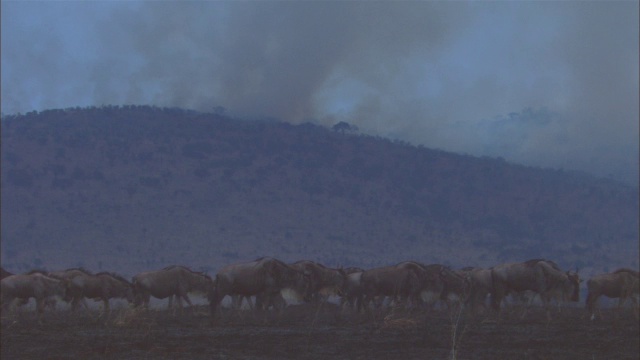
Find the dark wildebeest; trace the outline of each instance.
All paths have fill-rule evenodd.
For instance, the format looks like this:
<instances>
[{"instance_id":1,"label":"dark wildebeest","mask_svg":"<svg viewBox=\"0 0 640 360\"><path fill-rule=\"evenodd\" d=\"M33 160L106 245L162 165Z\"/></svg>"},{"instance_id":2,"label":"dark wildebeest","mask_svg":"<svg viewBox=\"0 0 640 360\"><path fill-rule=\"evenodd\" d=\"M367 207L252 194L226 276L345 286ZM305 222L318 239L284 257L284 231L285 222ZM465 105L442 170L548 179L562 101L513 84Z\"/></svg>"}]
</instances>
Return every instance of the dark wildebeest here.
<instances>
[{"instance_id":1,"label":"dark wildebeest","mask_svg":"<svg viewBox=\"0 0 640 360\"><path fill-rule=\"evenodd\" d=\"M354 267L350 267L342 270L346 273L346 278L343 287L340 292L341 292L341 296L340 305L344 310L347 306L353 310L355 308L357 299L363 295L363 290L361 281L361 277L364 270L360 268Z\"/></svg>"},{"instance_id":2,"label":"dark wildebeest","mask_svg":"<svg viewBox=\"0 0 640 360\"><path fill-rule=\"evenodd\" d=\"M113 298L120 298L125 299L131 304L134 300L132 284L121 276L114 273L105 272L101 272L94 275L85 273L73 275L69 280L70 293L74 294L72 298L72 303L76 306L80 301L88 311L88 308L85 299L89 298L94 300L103 302L103 311L108 314L110 310L109 300Z\"/></svg>"},{"instance_id":3,"label":"dark wildebeest","mask_svg":"<svg viewBox=\"0 0 640 360\"><path fill-rule=\"evenodd\" d=\"M417 302L425 302L430 308L436 301L443 301L449 309L453 304L464 302L469 294L469 282L465 277L464 273L454 271L447 266L439 264L432 264L426 265L415 262L405 262L398 265L411 265L418 275L420 281Z\"/></svg>"},{"instance_id":4,"label":"dark wildebeest","mask_svg":"<svg viewBox=\"0 0 640 360\"><path fill-rule=\"evenodd\" d=\"M471 307L472 312L476 313L480 311L480 309L484 310L486 306L486 299L493 289L493 285L491 273L491 268L488 269L472 267L467 267L462 269L463 274L464 273L470 284L469 293L467 300L467 305Z\"/></svg>"},{"instance_id":5,"label":"dark wildebeest","mask_svg":"<svg viewBox=\"0 0 640 360\"><path fill-rule=\"evenodd\" d=\"M416 305L425 302L429 304L432 304L440 298L444 289L444 284L442 274L443 269L447 267L437 264L426 265L415 261L405 261L396 265L396 267L406 269L412 271L418 279L413 286L409 295L409 298L415 306Z\"/></svg>"},{"instance_id":6,"label":"dark wildebeest","mask_svg":"<svg viewBox=\"0 0 640 360\"><path fill-rule=\"evenodd\" d=\"M36 310L39 317L44 311L45 302L48 298L56 296L61 297L65 296L67 285L64 280L60 280L38 273L26 274L11 275L1 280L1 286L2 308L6 310L11 309L11 305L15 299L22 299L27 300L32 297L36 300Z\"/></svg>"},{"instance_id":7,"label":"dark wildebeest","mask_svg":"<svg viewBox=\"0 0 640 360\"><path fill-rule=\"evenodd\" d=\"M147 309L151 296L160 299L170 298L168 307L172 308L172 298L174 295L177 300L179 307L182 308L182 300L185 300L190 307L192 304L188 296L189 292L197 292L208 295L214 286L213 279L204 273L193 271L186 267L182 266L172 265L159 270L140 273L134 276L132 281L135 297L135 306L143 305Z\"/></svg>"},{"instance_id":8,"label":"dark wildebeest","mask_svg":"<svg viewBox=\"0 0 640 360\"><path fill-rule=\"evenodd\" d=\"M319 263L308 260L301 260L289 265L308 276L309 284L309 288L307 292L313 301L320 302L326 302L330 296L339 295L346 279L346 273L341 269L329 268ZM275 298L269 299L264 299L264 296L256 296L256 307L261 308L270 305L277 309L282 308L285 303L280 293L276 293Z\"/></svg>"},{"instance_id":9,"label":"dark wildebeest","mask_svg":"<svg viewBox=\"0 0 640 360\"><path fill-rule=\"evenodd\" d=\"M588 310L591 314L591 320L595 320L595 314L597 307L598 298L603 295L610 298L619 298L617 306L620 312L627 299L632 299L634 315L639 318L638 299L635 298L640 295L640 279L638 271L623 268L617 270L612 273L597 275L587 281L588 295L587 294L586 305Z\"/></svg>"},{"instance_id":10,"label":"dark wildebeest","mask_svg":"<svg viewBox=\"0 0 640 360\"><path fill-rule=\"evenodd\" d=\"M9 276L14 275L14 274L8 271L1 267L0 268L0 279L2 279Z\"/></svg>"},{"instance_id":11,"label":"dark wildebeest","mask_svg":"<svg viewBox=\"0 0 640 360\"><path fill-rule=\"evenodd\" d=\"M443 284L443 288L440 299L442 301L447 305L447 308L451 309L455 306L459 306L465 304L470 294L471 284L470 280L463 271L455 271L445 266L441 269L440 274Z\"/></svg>"},{"instance_id":12,"label":"dark wildebeest","mask_svg":"<svg viewBox=\"0 0 640 360\"><path fill-rule=\"evenodd\" d=\"M316 299L314 300L326 301L330 295L338 295L344 285L346 277L346 273L341 269L329 268L321 264L307 260L300 260L290 265L299 271L309 275L310 283L309 293Z\"/></svg>"},{"instance_id":13,"label":"dark wildebeest","mask_svg":"<svg viewBox=\"0 0 640 360\"><path fill-rule=\"evenodd\" d=\"M329 268L319 263L308 260L301 260L289 265L298 271L308 275L309 285L308 293L314 301L326 302L330 296L339 295L346 278L346 273L341 269ZM282 308L285 303L281 293L276 293L274 298L269 298L264 295L256 295L256 308L263 309L272 306L277 309ZM235 301L234 307L239 308L241 304L242 298L246 298L249 302L249 306L252 307L251 300L249 297L238 297Z\"/></svg>"},{"instance_id":14,"label":"dark wildebeest","mask_svg":"<svg viewBox=\"0 0 640 360\"><path fill-rule=\"evenodd\" d=\"M541 259L533 259L525 262L505 264L494 266L492 269L493 290L492 295L492 305L495 310L499 311L501 303L504 297L511 292L521 292L527 290L531 290L539 294L547 312L547 318L550 320L549 302L554 290L560 288L570 301L576 302L579 301L579 285L580 281L577 273L564 272L554 263L550 261Z\"/></svg>"},{"instance_id":15,"label":"dark wildebeest","mask_svg":"<svg viewBox=\"0 0 640 360\"><path fill-rule=\"evenodd\" d=\"M43 306L45 310L48 308L52 310L55 310L57 303L57 296L48 296L44 301ZM56 278L55 276L51 276L51 273L41 269L35 269L26 273L26 275L31 275L38 274L44 276ZM29 304L29 298L24 299L20 299L17 303L18 306L23 306ZM69 294L69 285L66 281L66 289L65 294Z\"/></svg>"},{"instance_id":16,"label":"dark wildebeest","mask_svg":"<svg viewBox=\"0 0 640 360\"><path fill-rule=\"evenodd\" d=\"M410 264L406 262L395 265L376 268L365 270L360 277L362 292L358 299L358 310L367 309L369 304L377 297L388 297L394 301L405 302L410 298L415 296L421 288L421 284L418 272L415 270L420 267L415 264Z\"/></svg>"},{"instance_id":17,"label":"dark wildebeest","mask_svg":"<svg viewBox=\"0 0 640 360\"><path fill-rule=\"evenodd\" d=\"M237 295L242 297L261 296L265 299L273 298L284 289L291 289L298 298L308 297L309 281L308 276L279 260L267 256L250 262L228 265L221 269L216 276L216 285L209 297L212 322L215 317L217 307L224 297Z\"/></svg>"},{"instance_id":18,"label":"dark wildebeest","mask_svg":"<svg viewBox=\"0 0 640 360\"><path fill-rule=\"evenodd\" d=\"M567 282L558 281L549 283L546 293L547 297L547 304L554 299L560 312L561 306L566 302L572 301L571 299L578 290L572 285L571 281ZM518 291L514 289L510 289L509 294L514 301L514 302L524 304L526 308L525 313L534 302L537 297L545 304L541 294L533 290ZM533 264L537 262L542 261L557 271L562 271L556 263L549 260L533 259L528 261L529 263ZM575 278L578 282L582 282L577 277L577 273L566 272L568 278Z\"/></svg>"},{"instance_id":19,"label":"dark wildebeest","mask_svg":"<svg viewBox=\"0 0 640 360\"><path fill-rule=\"evenodd\" d=\"M84 290L84 284L90 281L89 279L94 276L91 272L83 268L71 268L66 270L50 272L48 275L54 278L67 281L69 285L64 300L71 303L71 309L76 310L81 303L88 311L88 306L85 301L83 292Z\"/></svg>"},{"instance_id":20,"label":"dark wildebeest","mask_svg":"<svg viewBox=\"0 0 640 360\"><path fill-rule=\"evenodd\" d=\"M101 279L101 287L96 295L85 292L85 296L88 297L94 298L94 300L103 300L106 311L109 311L109 299L114 298L119 298L124 299L131 305L134 301L134 292L132 283L118 274L110 272L100 272L95 275Z\"/></svg>"}]
</instances>

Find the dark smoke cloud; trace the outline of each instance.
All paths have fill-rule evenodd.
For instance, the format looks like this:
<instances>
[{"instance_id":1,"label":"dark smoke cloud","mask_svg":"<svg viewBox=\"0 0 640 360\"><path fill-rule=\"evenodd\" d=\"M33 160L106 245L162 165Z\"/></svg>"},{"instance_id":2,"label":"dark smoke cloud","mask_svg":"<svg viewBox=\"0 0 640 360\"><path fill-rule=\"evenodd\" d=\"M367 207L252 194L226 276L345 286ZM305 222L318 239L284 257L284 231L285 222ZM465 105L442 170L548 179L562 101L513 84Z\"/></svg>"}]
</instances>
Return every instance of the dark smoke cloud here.
<instances>
[{"instance_id":1,"label":"dark smoke cloud","mask_svg":"<svg viewBox=\"0 0 640 360\"><path fill-rule=\"evenodd\" d=\"M184 107L208 111L220 105L235 115L246 117L273 117L296 123L310 119L328 125L343 120L354 124L366 133L389 136L432 147L478 155L498 156L530 165L576 169L637 184L638 173L638 2L535 2L513 3L409 2L248 2L30 3L2 2L2 108L5 113L55 107L134 103Z\"/></svg>"}]
</instances>

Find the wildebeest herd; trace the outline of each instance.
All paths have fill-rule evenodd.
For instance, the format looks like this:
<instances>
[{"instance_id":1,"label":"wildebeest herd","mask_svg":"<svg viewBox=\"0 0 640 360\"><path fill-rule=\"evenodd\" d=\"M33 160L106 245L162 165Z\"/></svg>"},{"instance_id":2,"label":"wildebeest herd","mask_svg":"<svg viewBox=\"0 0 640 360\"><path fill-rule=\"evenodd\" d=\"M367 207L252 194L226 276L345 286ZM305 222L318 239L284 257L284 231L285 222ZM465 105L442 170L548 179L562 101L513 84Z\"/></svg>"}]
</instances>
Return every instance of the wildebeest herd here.
<instances>
[{"instance_id":1,"label":"wildebeest herd","mask_svg":"<svg viewBox=\"0 0 640 360\"><path fill-rule=\"evenodd\" d=\"M103 302L103 312L109 313L109 299L122 298L135 307L148 307L150 298L167 299L171 309L175 300L182 309L183 301L190 305L189 293L200 293L209 300L211 322L215 322L217 310L225 297L231 297L232 308L240 308L244 299L252 309L279 311L287 305L288 301L309 302L325 302L331 297L338 300L344 311L366 312L374 308L384 306L399 306L407 308L462 307L473 313L487 310L488 304L499 317L501 307L508 306L507 297L528 299L539 298L546 310L547 318L551 318L550 303L579 302L580 279L577 272L561 270L553 261L538 258L518 263L501 264L490 268L469 267L457 270L438 264L425 265L414 261L405 261L395 265L368 269L352 268L331 268L309 260L287 263L274 258L264 257L253 261L225 266L213 278L202 272L194 271L184 266L170 266L159 270L139 273L130 280L111 272L92 273L80 267L54 272L36 270L23 274L12 274L2 269L1 291L3 312L7 312L16 306L23 305L34 297L38 317L48 308L56 308L56 298L68 302L74 311L82 305L87 309L86 298ZM587 281L586 307L592 320L596 317L598 297L618 298L618 307L622 307L628 299L633 303L634 315L638 317L638 298L640 294L640 280L638 271L622 268L611 273L594 276Z\"/></svg>"}]
</instances>

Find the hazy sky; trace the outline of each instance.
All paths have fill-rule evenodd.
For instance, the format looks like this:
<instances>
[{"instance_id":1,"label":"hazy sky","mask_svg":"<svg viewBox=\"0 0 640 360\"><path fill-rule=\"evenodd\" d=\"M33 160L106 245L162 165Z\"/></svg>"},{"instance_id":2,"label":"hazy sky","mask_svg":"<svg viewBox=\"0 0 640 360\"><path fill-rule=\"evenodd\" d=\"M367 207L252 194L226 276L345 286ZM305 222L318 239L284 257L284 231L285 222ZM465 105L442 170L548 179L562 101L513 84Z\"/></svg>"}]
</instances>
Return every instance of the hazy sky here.
<instances>
[{"instance_id":1,"label":"hazy sky","mask_svg":"<svg viewBox=\"0 0 640 360\"><path fill-rule=\"evenodd\" d=\"M579 170L638 184L639 74L638 1L428 2L424 1L336 2L245 1L241 2L1 1L2 112L6 114L53 108L109 104L150 104L210 111L216 106L224 106L230 114L245 117L272 117L295 123L310 120L327 125L346 120L365 133L402 139L429 147L475 155L500 156L508 160L529 165Z\"/></svg>"}]
</instances>

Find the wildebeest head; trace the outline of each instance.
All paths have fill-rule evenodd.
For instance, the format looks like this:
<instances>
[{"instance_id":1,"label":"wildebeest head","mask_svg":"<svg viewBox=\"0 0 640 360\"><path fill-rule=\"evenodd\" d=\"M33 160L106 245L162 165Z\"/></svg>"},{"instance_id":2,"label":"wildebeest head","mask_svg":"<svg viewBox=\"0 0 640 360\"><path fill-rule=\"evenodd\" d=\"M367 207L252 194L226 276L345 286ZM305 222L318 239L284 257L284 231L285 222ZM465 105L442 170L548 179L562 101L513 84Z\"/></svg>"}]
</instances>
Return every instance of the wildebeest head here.
<instances>
[{"instance_id":1,"label":"wildebeest head","mask_svg":"<svg viewBox=\"0 0 640 360\"><path fill-rule=\"evenodd\" d=\"M442 267L440 271L440 276L444 284L443 295L447 295L451 293L455 294L462 299L466 299L470 292L471 288L471 283L470 278L463 273L459 273L452 270L447 267Z\"/></svg>"},{"instance_id":2,"label":"wildebeest head","mask_svg":"<svg viewBox=\"0 0 640 360\"><path fill-rule=\"evenodd\" d=\"M118 282L114 284L113 293L110 295L114 297L119 297L125 299L129 304L133 303L135 299L134 296L134 292L132 284L126 280L122 278L115 278Z\"/></svg>"},{"instance_id":3,"label":"wildebeest head","mask_svg":"<svg viewBox=\"0 0 640 360\"><path fill-rule=\"evenodd\" d=\"M314 289L313 279L312 274L308 271L303 271L297 276L296 283L295 287L299 293L303 295L303 301L307 302L311 301L314 293L313 289Z\"/></svg>"},{"instance_id":4,"label":"wildebeest head","mask_svg":"<svg viewBox=\"0 0 640 360\"><path fill-rule=\"evenodd\" d=\"M133 302L132 302L134 307L138 307L143 304L144 300L144 295L141 289L141 287L136 278L134 277L131 282L132 290Z\"/></svg>"},{"instance_id":5,"label":"wildebeest head","mask_svg":"<svg viewBox=\"0 0 640 360\"><path fill-rule=\"evenodd\" d=\"M287 288L291 289L307 301L310 297L311 287L311 274L307 271L299 271L283 262L276 259L271 259L267 266L270 276L272 276L277 285L282 289Z\"/></svg>"},{"instance_id":6,"label":"wildebeest head","mask_svg":"<svg viewBox=\"0 0 640 360\"><path fill-rule=\"evenodd\" d=\"M72 288L71 281L68 279L54 279L58 281L56 285L56 292L55 290L56 295L64 301L67 302L71 301L71 286Z\"/></svg>"},{"instance_id":7,"label":"wildebeest head","mask_svg":"<svg viewBox=\"0 0 640 360\"><path fill-rule=\"evenodd\" d=\"M134 291L132 283L120 275L110 272L100 272L95 275L101 280L103 284L111 289L109 295L113 297L117 297L126 299L129 304L134 303Z\"/></svg>"},{"instance_id":8,"label":"wildebeest head","mask_svg":"<svg viewBox=\"0 0 640 360\"><path fill-rule=\"evenodd\" d=\"M339 269L338 267L334 280L335 280L333 285L337 288L343 288L347 278L347 272L346 272L340 267Z\"/></svg>"},{"instance_id":9,"label":"wildebeest head","mask_svg":"<svg viewBox=\"0 0 640 360\"><path fill-rule=\"evenodd\" d=\"M335 289L336 295L341 296L345 295L344 294L343 290L344 290L347 284L348 278L348 273L341 267L337 268L337 272L340 278L338 282L335 284Z\"/></svg>"},{"instance_id":10,"label":"wildebeest head","mask_svg":"<svg viewBox=\"0 0 640 360\"><path fill-rule=\"evenodd\" d=\"M132 285L128 285L125 291L125 298L129 304L134 304L135 300L135 295L134 290Z\"/></svg>"},{"instance_id":11,"label":"wildebeest head","mask_svg":"<svg viewBox=\"0 0 640 360\"><path fill-rule=\"evenodd\" d=\"M193 275L193 282L192 287L193 285L194 290L198 291L204 294L209 294L214 286L214 280L210 276L205 273L201 272L191 272Z\"/></svg>"}]
</instances>

